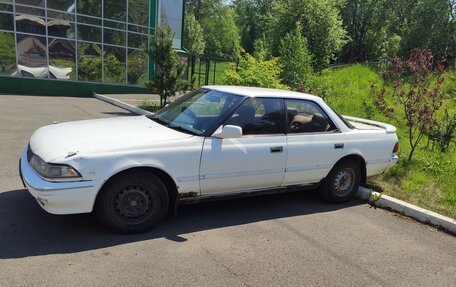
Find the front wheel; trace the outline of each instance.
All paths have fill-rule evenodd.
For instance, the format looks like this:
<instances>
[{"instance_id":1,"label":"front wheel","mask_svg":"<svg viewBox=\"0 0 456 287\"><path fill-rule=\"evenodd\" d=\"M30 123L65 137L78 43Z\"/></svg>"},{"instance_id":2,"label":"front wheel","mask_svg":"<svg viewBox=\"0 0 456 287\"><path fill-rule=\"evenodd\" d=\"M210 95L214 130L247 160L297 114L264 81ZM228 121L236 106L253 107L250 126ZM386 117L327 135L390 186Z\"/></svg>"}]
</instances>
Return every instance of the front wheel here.
<instances>
[{"instance_id":1,"label":"front wheel","mask_svg":"<svg viewBox=\"0 0 456 287\"><path fill-rule=\"evenodd\" d=\"M146 231L150 229L160 221L167 213L169 200L167 191L165 186L159 178L153 174L142 170L132 170L121 174L108 181L108 182L102 189L97 200L96 209L96 213L101 223L110 229L122 233L137 233Z\"/></svg>"},{"instance_id":2,"label":"front wheel","mask_svg":"<svg viewBox=\"0 0 456 287\"><path fill-rule=\"evenodd\" d=\"M336 164L325 179L323 183L320 187L320 192L323 197L327 200L331 202L338 203L346 202L353 198L360 185L360 181L361 173L359 165L354 161L350 159L346 159Z\"/></svg>"}]
</instances>

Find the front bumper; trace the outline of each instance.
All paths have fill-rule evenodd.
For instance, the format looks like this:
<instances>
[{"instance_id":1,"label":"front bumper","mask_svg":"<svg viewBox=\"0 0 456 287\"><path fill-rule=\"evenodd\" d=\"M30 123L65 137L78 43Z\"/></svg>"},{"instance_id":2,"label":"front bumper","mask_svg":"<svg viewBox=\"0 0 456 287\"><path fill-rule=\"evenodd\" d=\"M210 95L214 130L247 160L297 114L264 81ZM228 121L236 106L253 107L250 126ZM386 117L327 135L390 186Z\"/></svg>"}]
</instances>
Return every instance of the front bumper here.
<instances>
[{"instance_id":1,"label":"front bumper","mask_svg":"<svg viewBox=\"0 0 456 287\"><path fill-rule=\"evenodd\" d=\"M86 213L92 211L98 189L95 181L60 182L50 182L43 179L36 173L27 160L27 149L25 149L21 157L19 166L21 179L25 186L32 196L36 198L40 206L46 211L53 214L67 214Z\"/></svg>"}]
</instances>

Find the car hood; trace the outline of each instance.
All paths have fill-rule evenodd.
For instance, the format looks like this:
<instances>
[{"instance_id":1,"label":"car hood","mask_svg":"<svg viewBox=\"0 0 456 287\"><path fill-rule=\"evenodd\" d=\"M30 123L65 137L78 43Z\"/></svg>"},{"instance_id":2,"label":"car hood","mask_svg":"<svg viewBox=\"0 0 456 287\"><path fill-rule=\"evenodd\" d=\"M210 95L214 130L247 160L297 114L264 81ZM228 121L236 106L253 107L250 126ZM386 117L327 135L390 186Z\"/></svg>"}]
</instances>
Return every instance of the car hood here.
<instances>
[{"instance_id":1,"label":"car hood","mask_svg":"<svg viewBox=\"0 0 456 287\"><path fill-rule=\"evenodd\" d=\"M177 140L190 137L191 135L173 130L155 122L145 116L135 116L133 117L121 117L60 123L42 127L33 134L30 141L30 146L33 152L47 162L51 162L75 155L83 155L95 153L108 152L145 148L155 145L159 142L166 144L167 141Z\"/></svg>"}]
</instances>

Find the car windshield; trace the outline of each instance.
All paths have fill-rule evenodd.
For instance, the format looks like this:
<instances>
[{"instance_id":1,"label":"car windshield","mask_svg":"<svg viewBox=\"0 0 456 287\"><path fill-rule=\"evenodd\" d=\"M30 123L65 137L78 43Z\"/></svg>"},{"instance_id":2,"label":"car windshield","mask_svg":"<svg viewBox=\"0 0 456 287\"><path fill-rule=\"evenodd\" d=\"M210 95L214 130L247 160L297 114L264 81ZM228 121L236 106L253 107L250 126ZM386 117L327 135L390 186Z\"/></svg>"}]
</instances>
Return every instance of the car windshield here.
<instances>
[{"instance_id":1,"label":"car windshield","mask_svg":"<svg viewBox=\"0 0 456 287\"><path fill-rule=\"evenodd\" d=\"M199 89L182 97L151 116L149 118L161 124L173 129L196 135L201 135L203 134L230 111L231 108L243 99L241 96L204 89Z\"/></svg>"}]
</instances>

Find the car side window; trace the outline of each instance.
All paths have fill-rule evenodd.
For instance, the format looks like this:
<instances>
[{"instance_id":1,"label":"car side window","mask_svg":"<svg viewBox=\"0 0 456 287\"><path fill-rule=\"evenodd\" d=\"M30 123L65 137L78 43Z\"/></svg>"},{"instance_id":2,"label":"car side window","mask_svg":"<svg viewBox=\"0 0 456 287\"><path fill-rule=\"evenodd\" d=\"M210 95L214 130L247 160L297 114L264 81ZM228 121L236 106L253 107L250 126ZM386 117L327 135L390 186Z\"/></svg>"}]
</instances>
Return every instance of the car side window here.
<instances>
[{"instance_id":1,"label":"car side window","mask_svg":"<svg viewBox=\"0 0 456 287\"><path fill-rule=\"evenodd\" d=\"M225 123L224 125L233 125L241 127L243 131L243 135L253 135L276 134L284 133L285 121L285 116L284 103L282 99L270 98L249 98L242 103Z\"/></svg>"},{"instance_id":2,"label":"car side window","mask_svg":"<svg viewBox=\"0 0 456 287\"><path fill-rule=\"evenodd\" d=\"M301 100L296 100L288 99L290 100L285 100L287 112L287 123L288 121L287 133L309 133L328 132L337 131L337 128L327 114L315 103L311 101Z\"/></svg>"}]
</instances>

